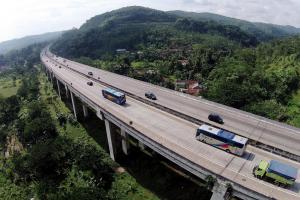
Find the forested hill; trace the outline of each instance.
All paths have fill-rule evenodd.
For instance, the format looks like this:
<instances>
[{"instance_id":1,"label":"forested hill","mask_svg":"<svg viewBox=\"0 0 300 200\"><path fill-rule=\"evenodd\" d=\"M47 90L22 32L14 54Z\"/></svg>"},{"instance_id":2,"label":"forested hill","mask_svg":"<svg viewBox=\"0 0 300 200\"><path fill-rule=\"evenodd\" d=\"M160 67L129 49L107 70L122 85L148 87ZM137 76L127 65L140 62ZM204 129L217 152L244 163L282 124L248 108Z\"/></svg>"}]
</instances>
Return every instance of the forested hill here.
<instances>
[{"instance_id":1,"label":"forested hill","mask_svg":"<svg viewBox=\"0 0 300 200\"><path fill-rule=\"evenodd\" d=\"M153 9L142 7L137 6L133 6L131 7L127 7L116 10L99 15L96 16L90 19L84 24L82 25L80 29L82 30L86 30L96 28L115 25L120 24L137 23L141 23L162 22L160 23L167 22L175 22L178 17L174 15L161 11Z\"/></svg>"},{"instance_id":2,"label":"forested hill","mask_svg":"<svg viewBox=\"0 0 300 200\"><path fill-rule=\"evenodd\" d=\"M136 50L143 46L153 45L159 48L167 48L171 46L175 47L185 45L191 45L194 40L199 40L203 39L207 36L214 36L226 40L230 43L235 43L244 46L256 46L258 42L256 37L247 33L236 26L230 26L224 25L214 22L203 22L184 18L165 12L147 8L133 6L135 7L128 7L117 10L93 17L84 24L77 30L72 30L64 34L62 38L54 44L53 49L62 55L72 57L83 56L98 57L105 53L114 51L119 48L123 48L131 50Z\"/></svg>"},{"instance_id":3,"label":"forested hill","mask_svg":"<svg viewBox=\"0 0 300 200\"><path fill-rule=\"evenodd\" d=\"M271 24L264 23L252 22L247 21L224 16L211 13L204 13L188 12L176 10L177 11L170 11L167 13L173 14L177 16L194 19L194 20L207 21L214 21L220 23L224 25L232 25L237 26L243 30L252 34L252 35L256 35L259 40L262 41L273 39L278 37L291 36L296 34L300 34L300 28L298 28L291 26L286 26Z\"/></svg>"},{"instance_id":4,"label":"forested hill","mask_svg":"<svg viewBox=\"0 0 300 200\"><path fill-rule=\"evenodd\" d=\"M22 38L5 41L0 43L0 54L4 54L12 50L19 50L28 46L30 46L30 45L54 40L61 36L63 32L59 31L60 32L53 32L37 35L27 36Z\"/></svg>"}]
</instances>

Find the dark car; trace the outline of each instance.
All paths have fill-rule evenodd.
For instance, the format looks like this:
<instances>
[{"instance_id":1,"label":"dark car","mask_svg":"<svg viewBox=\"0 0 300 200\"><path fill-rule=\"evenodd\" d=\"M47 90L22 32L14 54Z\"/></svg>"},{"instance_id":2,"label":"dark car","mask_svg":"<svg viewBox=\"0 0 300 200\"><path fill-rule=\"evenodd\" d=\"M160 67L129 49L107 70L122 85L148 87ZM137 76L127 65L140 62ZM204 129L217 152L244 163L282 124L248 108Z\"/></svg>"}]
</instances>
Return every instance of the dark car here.
<instances>
[{"instance_id":1,"label":"dark car","mask_svg":"<svg viewBox=\"0 0 300 200\"><path fill-rule=\"evenodd\" d=\"M215 113L211 113L210 115L209 113L208 119L211 121L213 121L220 124L223 124L224 122L221 116Z\"/></svg>"},{"instance_id":2,"label":"dark car","mask_svg":"<svg viewBox=\"0 0 300 200\"><path fill-rule=\"evenodd\" d=\"M153 100L157 100L157 99L154 93L150 92L146 92L145 95L145 97L150 99Z\"/></svg>"},{"instance_id":3,"label":"dark car","mask_svg":"<svg viewBox=\"0 0 300 200\"><path fill-rule=\"evenodd\" d=\"M88 72L88 75L93 76L93 73L92 72Z\"/></svg>"},{"instance_id":4,"label":"dark car","mask_svg":"<svg viewBox=\"0 0 300 200\"><path fill-rule=\"evenodd\" d=\"M93 82L89 81L91 82L87 82L87 83L89 86L93 86Z\"/></svg>"},{"instance_id":5,"label":"dark car","mask_svg":"<svg viewBox=\"0 0 300 200\"><path fill-rule=\"evenodd\" d=\"M61 66L58 67L61 68Z\"/></svg>"}]
</instances>

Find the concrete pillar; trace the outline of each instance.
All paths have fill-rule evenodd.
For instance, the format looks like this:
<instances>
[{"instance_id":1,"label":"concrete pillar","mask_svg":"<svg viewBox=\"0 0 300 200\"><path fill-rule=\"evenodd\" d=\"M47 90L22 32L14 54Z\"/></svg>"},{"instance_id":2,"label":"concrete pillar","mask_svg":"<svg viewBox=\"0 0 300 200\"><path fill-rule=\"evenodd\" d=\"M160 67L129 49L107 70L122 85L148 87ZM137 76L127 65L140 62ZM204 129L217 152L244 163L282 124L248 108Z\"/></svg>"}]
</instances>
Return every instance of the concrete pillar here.
<instances>
[{"instance_id":1,"label":"concrete pillar","mask_svg":"<svg viewBox=\"0 0 300 200\"><path fill-rule=\"evenodd\" d=\"M60 85L58 79L56 79L57 81L58 93L60 98L61 98L61 94Z\"/></svg>"},{"instance_id":2,"label":"concrete pillar","mask_svg":"<svg viewBox=\"0 0 300 200\"><path fill-rule=\"evenodd\" d=\"M101 120L104 120L104 117L101 111L102 110L97 109L96 113L97 117Z\"/></svg>"},{"instance_id":3,"label":"concrete pillar","mask_svg":"<svg viewBox=\"0 0 300 200\"><path fill-rule=\"evenodd\" d=\"M50 74L49 70L46 70L47 77L50 82Z\"/></svg>"},{"instance_id":4,"label":"concrete pillar","mask_svg":"<svg viewBox=\"0 0 300 200\"><path fill-rule=\"evenodd\" d=\"M66 96L68 99L69 97L68 88L66 84L65 83Z\"/></svg>"},{"instance_id":5,"label":"concrete pillar","mask_svg":"<svg viewBox=\"0 0 300 200\"><path fill-rule=\"evenodd\" d=\"M53 76L51 71L50 73L50 79L53 86Z\"/></svg>"},{"instance_id":6,"label":"concrete pillar","mask_svg":"<svg viewBox=\"0 0 300 200\"><path fill-rule=\"evenodd\" d=\"M87 106L83 104L82 107L83 105L83 113L85 118L88 117L88 111Z\"/></svg>"},{"instance_id":7,"label":"concrete pillar","mask_svg":"<svg viewBox=\"0 0 300 200\"><path fill-rule=\"evenodd\" d=\"M213 190L212 188L212 193L213 193L210 199L211 200L227 200L228 198L228 196L226 194L228 188L227 187L225 182L216 182L214 185Z\"/></svg>"},{"instance_id":8,"label":"concrete pillar","mask_svg":"<svg viewBox=\"0 0 300 200\"><path fill-rule=\"evenodd\" d=\"M77 115L75 101L74 97L72 92L70 90L72 104L74 115L77 120Z\"/></svg>"},{"instance_id":9,"label":"concrete pillar","mask_svg":"<svg viewBox=\"0 0 300 200\"><path fill-rule=\"evenodd\" d=\"M145 150L145 145L140 141L138 141L138 145L141 150Z\"/></svg>"},{"instance_id":10,"label":"concrete pillar","mask_svg":"<svg viewBox=\"0 0 300 200\"><path fill-rule=\"evenodd\" d=\"M127 155L128 155L129 145L129 140L128 135L125 130L121 128L122 145L122 149L124 154Z\"/></svg>"},{"instance_id":11,"label":"concrete pillar","mask_svg":"<svg viewBox=\"0 0 300 200\"><path fill-rule=\"evenodd\" d=\"M114 138L112 134L111 126L110 122L106 119L105 120L105 124L107 137L109 149L109 151L111 159L115 161L115 152L116 154L115 147L115 143Z\"/></svg>"}]
</instances>

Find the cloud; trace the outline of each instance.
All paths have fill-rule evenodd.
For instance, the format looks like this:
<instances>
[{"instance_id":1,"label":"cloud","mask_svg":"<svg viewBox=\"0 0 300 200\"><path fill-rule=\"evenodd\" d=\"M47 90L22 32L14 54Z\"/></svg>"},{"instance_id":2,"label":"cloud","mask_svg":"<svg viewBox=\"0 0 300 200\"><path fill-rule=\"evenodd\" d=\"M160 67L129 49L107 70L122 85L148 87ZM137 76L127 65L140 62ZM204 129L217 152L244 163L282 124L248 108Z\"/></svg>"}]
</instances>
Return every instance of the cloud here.
<instances>
[{"instance_id":1,"label":"cloud","mask_svg":"<svg viewBox=\"0 0 300 200\"><path fill-rule=\"evenodd\" d=\"M258 0L220 0L216 1L210 0L182 0L182 8L187 10L191 10L197 12L211 12L236 18L243 19L251 21L271 23L285 25L292 25L300 28L300 13L299 15L300 7L300 1L296 0Z\"/></svg>"},{"instance_id":2,"label":"cloud","mask_svg":"<svg viewBox=\"0 0 300 200\"><path fill-rule=\"evenodd\" d=\"M0 41L23 36L59 30L65 30L74 27L78 27L88 19L98 14L125 6L138 5L149 7L162 10L182 10L198 12L210 12L236 18L259 22L263 22L286 25L292 25L300 28L300 1L296 0L218 0L126 0L62 0L28 0L24 1L16 0L9 0L1 3L0 12L0 22L1 26Z\"/></svg>"}]
</instances>

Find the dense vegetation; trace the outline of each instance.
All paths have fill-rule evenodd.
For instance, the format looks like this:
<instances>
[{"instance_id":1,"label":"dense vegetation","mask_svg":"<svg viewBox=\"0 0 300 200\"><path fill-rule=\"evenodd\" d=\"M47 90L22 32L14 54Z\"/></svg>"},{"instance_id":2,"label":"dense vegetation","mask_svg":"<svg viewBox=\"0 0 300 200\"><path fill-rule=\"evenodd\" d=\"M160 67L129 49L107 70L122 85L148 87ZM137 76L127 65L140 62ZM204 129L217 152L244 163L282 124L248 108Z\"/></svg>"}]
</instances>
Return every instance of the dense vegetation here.
<instances>
[{"instance_id":1,"label":"dense vegetation","mask_svg":"<svg viewBox=\"0 0 300 200\"><path fill-rule=\"evenodd\" d=\"M197 79L205 90L202 94L205 98L267 117L299 126L299 107L293 103L298 98L300 65L299 56L300 37L281 38L284 34L266 36L266 32L258 31L254 33L235 26L208 20L197 20L197 17L183 18L177 15L141 7L128 7L97 16L89 20L79 29L68 32L54 44L52 49L60 55L76 59L81 62L121 74L174 89L174 81L180 79ZM115 49L125 49L128 51L121 53L117 53ZM260 42L277 37L280 37L270 42Z\"/></svg>"},{"instance_id":2,"label":"dense vegetation","mask_svg":"<svg viewBox=\"0 0 300 200\"><path fill-rule=\"evenodd\" d=\"M108 156L102 151L84 143L75 142L68 138L58 134L58 130L53 119L50 114L45 103L40 100L38 75L37 68L27 68L27 72L23 76L22 85L15 96L0 100L1 150L5 152L5 157L1 157L2 162L1 166L0 179L2 183L0 189L0 199L29 199L33 197L40 199L72 199L76 198L85 199L107 199L107 193L105 188L109 188L113 181L113 170L110 163L106 161Z\"/></svg>"},{"instance_id":3,"label":"dense vegetation","mask_svg":"<svg viewBox=\"0 0 300 200\"><path fill-rule=\"evenodd\" d=\"M225 58L210 74L207 80L207 87L209 88L205 94L207 98L229 105L240 108L265 116L282 121L288 121L297 116L289 116L285 107L291 99L294 94L299 90L300 56L299 51L300 37L295 37L289 39L279 40L269 43L263 44L254 49L244 49L235 53L233 56Z\"/></svg>"}]
</instances>

